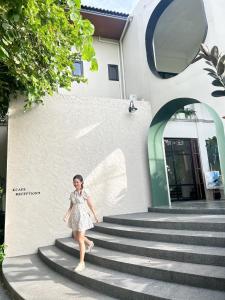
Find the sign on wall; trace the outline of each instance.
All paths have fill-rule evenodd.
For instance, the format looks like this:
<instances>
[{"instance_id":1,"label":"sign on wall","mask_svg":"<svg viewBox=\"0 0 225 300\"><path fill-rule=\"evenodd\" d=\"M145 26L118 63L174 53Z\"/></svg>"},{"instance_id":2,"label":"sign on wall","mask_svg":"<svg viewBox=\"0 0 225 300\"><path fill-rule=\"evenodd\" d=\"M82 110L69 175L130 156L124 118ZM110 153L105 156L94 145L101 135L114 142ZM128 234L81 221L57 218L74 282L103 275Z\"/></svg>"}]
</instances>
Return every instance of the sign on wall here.
<instances>
[{"instance_id":1,"label":"sign on wall","mask_svg":"<svg viewBox=\"0 0 225 300\"><path fill-rule=\"evenodd\" d=\"M221 176L219 171L209 171L211 172L206 172L205 174L206 188L209 189L221 189L223 188L222 183Z\"/></svg>"}]
</instances>

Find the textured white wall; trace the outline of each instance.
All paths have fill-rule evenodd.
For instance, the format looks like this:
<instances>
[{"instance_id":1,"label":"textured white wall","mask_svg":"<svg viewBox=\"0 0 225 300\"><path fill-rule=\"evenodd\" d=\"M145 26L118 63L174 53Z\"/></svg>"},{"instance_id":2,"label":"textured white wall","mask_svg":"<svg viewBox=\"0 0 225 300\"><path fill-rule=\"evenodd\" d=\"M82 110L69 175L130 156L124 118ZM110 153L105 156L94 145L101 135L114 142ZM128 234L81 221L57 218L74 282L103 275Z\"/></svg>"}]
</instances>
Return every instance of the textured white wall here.
<instances>
[{"instance_id":1,"label":"textured white wall","mask_svg":"<svg viewBox=\"0 0 225 300\"><path fill-rule=\"evenodd\" d=\"M125 100L92 98L77 98L73 96L56 96L47 98L45 106L41 105L24 114L21 101L11 103L9 115L8 172L7 177L7 188L5 242L8 246L7 251L7 256L15 256L35 252L39 246L53 244L56 238L68 236L70 231L62 220L63 216L69 206L69 194L73 190L72 179L76 173L82 174L91 192L96 209L99 216L146 211L150 203L149 178L147 150L147 138L148 128L151 121L151 113L149 103L142 101L135 103L139 110L134 114L128 114L129 101ZM32 195L16 196L15 188L25 188L27 192L40 192L40 194Z\"/></svg>"},{"instance_id":2,"label":"textured white wall","mask_svg":"<svg viewBox=\"0 0 225 300\"><path fill-rule=\"evenodd\" d=\"M90 71L90 65L88 62L84 62L84 76L88 79L88 83L82 83L78 84L74 82L70 91L64 89L60 89L60 94L67 95L85 96L106 97L117 98L121 98L121 80L120 65L119 46L119 42L117 41L95 37L94 40L94 47L96 52L96 56L98 61L98 72L94 72ZM108 64L113 64L118 65L119 71L119 81L112 81L108 79Z\"/></svg>"}]
</instances>

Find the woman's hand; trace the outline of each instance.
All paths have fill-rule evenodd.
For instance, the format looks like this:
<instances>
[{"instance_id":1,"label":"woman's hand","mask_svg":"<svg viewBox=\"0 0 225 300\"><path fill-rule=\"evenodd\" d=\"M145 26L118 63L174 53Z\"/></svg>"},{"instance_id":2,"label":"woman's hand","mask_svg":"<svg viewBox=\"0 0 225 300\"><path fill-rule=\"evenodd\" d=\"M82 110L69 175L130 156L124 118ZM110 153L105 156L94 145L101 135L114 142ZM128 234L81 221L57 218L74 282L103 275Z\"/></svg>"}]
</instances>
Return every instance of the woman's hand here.
<instances>
[{"instance_id":1,"label":"woman's hand","mask_svg":"<svg viewBox=\"0 0 225 300\"><path fill-rule=\"evenodd\" d=\"M95 222L98 223L99 223L99 221L97 217L95 215Z\"/></svg>"},{"instance_id":2,"label":"woman's hand","mask_svg":"<svg viewBox=\"0 0 225 300\"><path fill-rule=\"evenodd\" d=\"M67 212L63 218L63 221L66 222L67 222L68 217L71 211L71 207L70 207Z\"/></svg>"}]
</instances>

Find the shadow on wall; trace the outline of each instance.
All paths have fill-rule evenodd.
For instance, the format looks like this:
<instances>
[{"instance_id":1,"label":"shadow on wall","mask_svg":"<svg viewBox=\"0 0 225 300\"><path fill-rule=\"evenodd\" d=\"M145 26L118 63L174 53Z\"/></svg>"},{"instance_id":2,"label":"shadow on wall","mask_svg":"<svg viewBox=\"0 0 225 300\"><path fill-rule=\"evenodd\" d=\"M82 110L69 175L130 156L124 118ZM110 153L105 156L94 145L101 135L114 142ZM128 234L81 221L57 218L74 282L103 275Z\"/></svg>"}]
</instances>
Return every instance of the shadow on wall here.
<instances>
[{"instance_id":1,"label":"shadow on wall","mask_svg":"<svg viewBox=\"0 0 225 300\"><path fill-rule=\"evenodd\" d=\"M103 205L99 205L97 210L98 215L104 215L106 211L110 211L113 213L114 209L119 210L123 211L126 204L124 200L127 190L127 183L126 164L125 157L123 153L120 149L116 149L95 167L85 180L86 186L90 186L93 197L98 203L98 199L104 199Z\"/></svg>"}]
</instances>

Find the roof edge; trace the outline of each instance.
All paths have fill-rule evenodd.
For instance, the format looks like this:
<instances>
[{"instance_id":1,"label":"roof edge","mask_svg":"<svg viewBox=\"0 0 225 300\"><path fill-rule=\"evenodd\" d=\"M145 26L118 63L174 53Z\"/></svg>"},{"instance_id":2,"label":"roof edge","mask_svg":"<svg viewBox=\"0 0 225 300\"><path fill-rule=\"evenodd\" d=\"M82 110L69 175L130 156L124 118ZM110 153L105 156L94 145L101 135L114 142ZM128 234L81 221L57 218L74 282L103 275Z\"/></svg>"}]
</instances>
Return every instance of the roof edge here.
<instances>
[{"instance_id":1,"label":"roof edge","mask_svg":"<svg viewBox=\"0 0 225 300\"><path fill-rule=\"evenodd\" d=\"M117 17L119 17L123 19L127 19L129 15L129 14L119 12L103 9L98 8L84 5L81 5L81 11L86 12L91 12L89 13L93 12L97 14L108 16Z\"/></svg>"}]
</instances>

